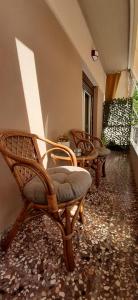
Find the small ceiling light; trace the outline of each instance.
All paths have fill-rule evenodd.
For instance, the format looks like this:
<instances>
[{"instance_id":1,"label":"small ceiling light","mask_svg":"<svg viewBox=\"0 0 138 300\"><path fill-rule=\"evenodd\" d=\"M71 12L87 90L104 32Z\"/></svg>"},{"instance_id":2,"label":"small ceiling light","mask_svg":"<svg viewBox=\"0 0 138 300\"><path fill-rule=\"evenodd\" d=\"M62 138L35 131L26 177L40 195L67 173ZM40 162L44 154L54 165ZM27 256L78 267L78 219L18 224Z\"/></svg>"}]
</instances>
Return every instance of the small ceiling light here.
<instances>
[{"instance_id":1,"label":"small ceiling light","mask_svg":"<svg viewBox=\"0 0 138 300\"><path fill-rule=\"evenodd\" d=\"M93 49L92 48L91 53L92 58L95 62L97 60L99 55L97 50Z\"/></svg>"}]
</instances>

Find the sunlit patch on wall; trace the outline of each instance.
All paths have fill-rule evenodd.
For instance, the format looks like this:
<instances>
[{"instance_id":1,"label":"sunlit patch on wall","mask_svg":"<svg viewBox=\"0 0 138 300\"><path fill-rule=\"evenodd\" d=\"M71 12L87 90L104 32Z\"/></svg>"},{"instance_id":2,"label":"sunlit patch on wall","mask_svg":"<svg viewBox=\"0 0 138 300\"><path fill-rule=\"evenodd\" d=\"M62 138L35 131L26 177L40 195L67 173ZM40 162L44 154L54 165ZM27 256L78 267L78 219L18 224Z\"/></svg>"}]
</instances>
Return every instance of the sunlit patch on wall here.
<instances>
[{"instance_id":1,"label":"sunlit patch on wall","mask_svg":"<svg viewBox=\"0 0 138 300\"><path fill-rule=\"evenodd\" d=\"M17 51L22 82L25 100L26 107L28 116L30 131L31 132L39 135L44 138L44 131L43 120L42 115L40 98L38 84L36 70L34 52L26 46L26 45L16 38L15 40L16 42ZM45 153L45 144L41 144L40 147L41 154Z\"/></svg>"}]
</instances>

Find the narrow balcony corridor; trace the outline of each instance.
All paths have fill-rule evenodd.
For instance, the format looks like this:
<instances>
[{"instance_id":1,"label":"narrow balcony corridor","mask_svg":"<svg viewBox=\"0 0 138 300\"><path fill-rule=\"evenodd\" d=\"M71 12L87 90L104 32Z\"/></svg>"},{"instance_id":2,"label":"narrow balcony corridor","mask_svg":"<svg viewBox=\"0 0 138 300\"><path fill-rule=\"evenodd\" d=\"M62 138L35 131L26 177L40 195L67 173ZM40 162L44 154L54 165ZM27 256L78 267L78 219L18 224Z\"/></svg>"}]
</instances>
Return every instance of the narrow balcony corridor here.
<instances>
[{"instance_id":1,"label":"narrow balcony corridor","mask_svg":"<svg viewBox=\"0 0 138 300\"><path fill-rule=\"evenodd\" d=\"M26 220L6 254L1 252L0 257L0 299L44 299L53 299L58 300L62 299L71 300L75 299L102 300L110 299L123 300L134 300L138 299L138 289L136 289L138 278L138 239L137 235L138 223L138 196L127 154L119 152L112 152L106 163L106 178L102 178L98 189L92 184L92 191L88 193L85 203L84 217L85 221L83 227L78 221L74 237L74 248L76 268L73 273L67 273L65 266L62 251L62 242L59 231L48 217L43 215L33 218L36 212L32 212L32 219ZM51 235L51 231L56 233Z\"/></svg>"}]
</instances>

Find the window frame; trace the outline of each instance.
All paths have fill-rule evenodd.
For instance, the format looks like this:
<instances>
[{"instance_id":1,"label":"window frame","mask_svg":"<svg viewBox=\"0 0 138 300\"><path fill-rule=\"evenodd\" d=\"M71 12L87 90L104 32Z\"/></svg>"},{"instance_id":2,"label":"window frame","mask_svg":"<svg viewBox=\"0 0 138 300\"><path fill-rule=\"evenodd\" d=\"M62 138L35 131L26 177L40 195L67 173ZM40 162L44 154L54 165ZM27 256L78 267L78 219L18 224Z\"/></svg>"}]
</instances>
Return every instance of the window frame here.
<instances>
[{"instance_id":1,"label":"window frame","mask_svg":"<svg viewBox=\"0 0 138 300\"><path fill-rule=\"evenodd\" d=\"M82 107L83 123L83 130L85 130L85 105L84 100L85 102L84 97L85 93L87 93L90 97L91 95L91 106L90 104L89 102L90 110L88 118L90 118L90 122L89 126L91 127L90 130L90 134L93 134L93 120L94 104L94 91L95 87L94 86L90 80L84 72L82 72L82 99L83 97L82 102Z\"/></svg>"}]
</instances>

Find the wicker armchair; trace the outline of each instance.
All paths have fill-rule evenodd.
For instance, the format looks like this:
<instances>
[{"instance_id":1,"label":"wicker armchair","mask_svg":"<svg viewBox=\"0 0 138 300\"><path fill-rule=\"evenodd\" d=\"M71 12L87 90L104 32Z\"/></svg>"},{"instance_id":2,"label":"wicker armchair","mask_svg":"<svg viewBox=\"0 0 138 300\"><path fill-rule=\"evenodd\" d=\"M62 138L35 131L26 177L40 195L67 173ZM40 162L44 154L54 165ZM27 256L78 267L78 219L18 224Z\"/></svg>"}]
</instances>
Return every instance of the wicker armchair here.
<instances>
[{"instance_id":1,"label":"wicker armchair","mask_svg":"<svg viewBox=\"0 0 138 300\"><path fill-rule=\"evenodd\" d=\"M91 135L84 131L78 130L71 130L71 134L73 138L73 141L75 145L75 147L80 148L81 148L82 152L84 155L88 155L92 152L94 148L98 151L98 157L94 160L92 162L88 162L88 164L86 160L86 168L87 166L95 170L95 182L97 187L99 187L101 172L104 178L106 176L105 167L106 157L110 154L110 150L105 147L100 139Z\"/></svg>"},{"instance_id":2,"label":"wicker armchair","mask_svg":"<svg viewBox=\"0 0 138 300\"><path fill-rule=\"evenodd\" d=\"M72 244L72 238L74 230L75 221L79 215L82 222L83 220L83 204L85 195L91 184L91 177L89 173L82 168L77 167L76 158L72 150L65 146L57 144L47 139L43 139L34 134L17 131L5 131L0 133L0 150L3 156L11 170L19 186L24 203L24 207L12 228L5 239L0 242L3 250L7 249L15 236L21 224L28 215L32 208L37 209L48 215L58 226L61 230L63 241L65 263L68 271L73 271L75 265ZM53 152L58 150L62 151L70 156L72 166L65 166L49 168L45 169L43 165L43 160L46 155L50 156ZM48 149L42 158L38 146L38 141L43 141ZM74 204L77 208L74 215L72 217L70 210Z\"/></svg>"}]
</instances>

